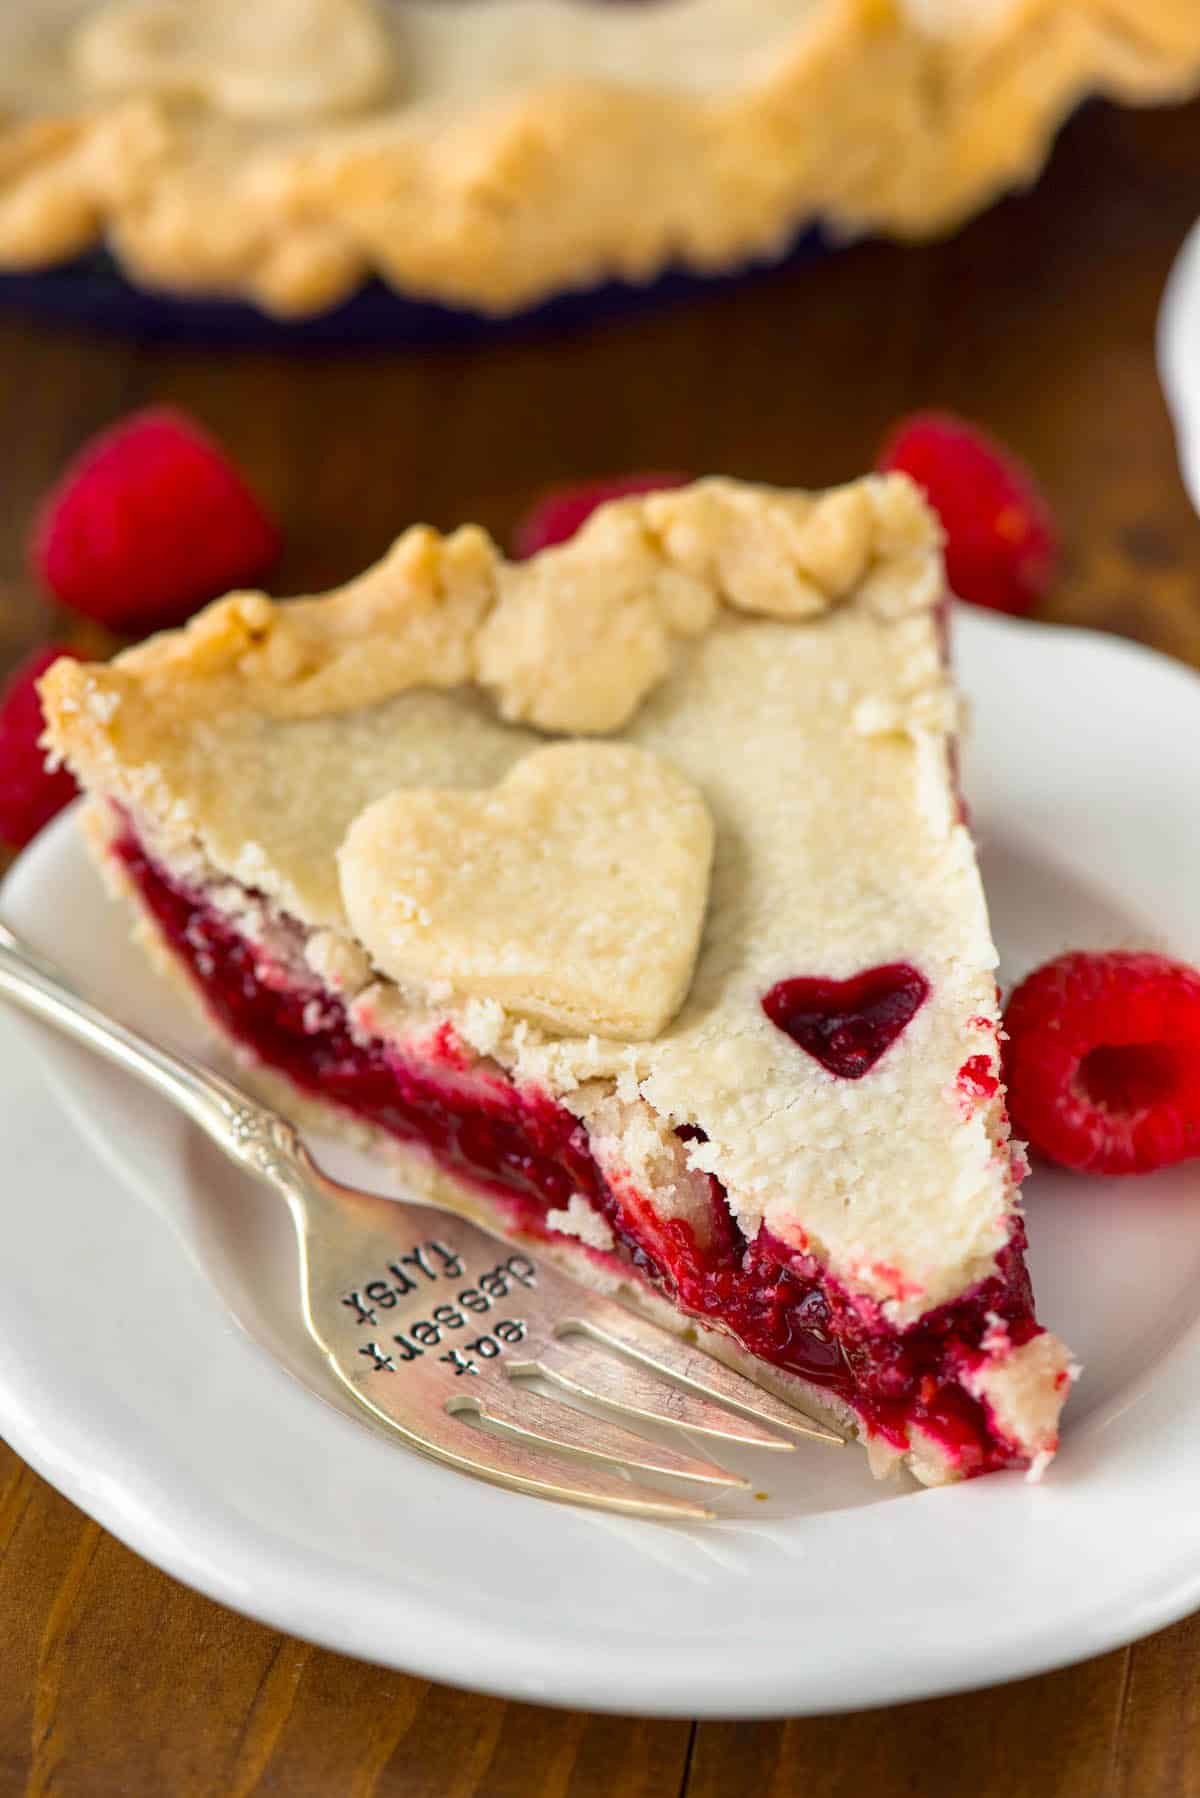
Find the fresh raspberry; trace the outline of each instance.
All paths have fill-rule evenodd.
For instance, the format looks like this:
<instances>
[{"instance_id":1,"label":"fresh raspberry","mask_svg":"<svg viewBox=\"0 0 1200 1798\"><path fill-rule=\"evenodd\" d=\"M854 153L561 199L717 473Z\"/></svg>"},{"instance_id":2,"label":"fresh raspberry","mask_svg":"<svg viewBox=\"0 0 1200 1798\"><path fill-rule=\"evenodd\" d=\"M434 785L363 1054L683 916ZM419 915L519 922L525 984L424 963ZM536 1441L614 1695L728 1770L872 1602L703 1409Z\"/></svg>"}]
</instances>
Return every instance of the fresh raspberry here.
<instances>
[{"instance_id":1,"label":"fresh raspberry","mask_svg":"<svg viewBox=\"0 0 1200 1798\"><path fill-rule=\"evenodd\" d=\"M514 553L522 559L570 539L599 506L610 501L685 485L690 477L668 473L647 473L605 478L551 489L533 507L517 525L513 537Z\"/></svg>"},{"instance_id":2,"label":"fresh raspberry","mask_svg":"<svg viewBox=\"0 0 1200 1798\"><path fill-rule=\"evenodd\" d=\"M989 609L1025 615L1047 592L1055 571L1058 553L1057 531L1048 505L1031 474L1011 453L972 424L946 413L917 413L902 421L887 439L876 462L879 469L905 472L921 487L940 518L946 537L945 556L949 586L958 597Z\"/></svg>"},{"instance_id":3,"label":"fresh raspberry","mask_svg":"<svg viewBox=\"0 0 1200 1798\"><path fill-rule=\"evenodd\" d=\"M60 647L49 647L26 657L0 691L0 841L14 849L23 847L44 825L76 796L78 789L72 775L64 768L48 772L39 740L45 725L35 682L62 655L73 656L74 652Z\"/></svg>"},{"instance_id":4,"label":"fresh raspberry","mask_svg":"<svg viewBox=\"0 0 1200 1798\"><path fill-rule=\"evenodd\" d=\"M1115 952L1100 955L1074 952L1052 960L1027 977L1010 998L1005 1015L1004 1063L1013 1129L1048 1158L1070 1168L1104 1174L1136 1173L1170 1165L1200 1153L1200 971L1151 953Z\"/></svg>"},{"instance_id":5,"label":"fresh raspberry","mask_svg":"<svg viewBox=\"0 0 1200 1798\"><path fill-rule=\"evenodd\" d=\"M278 557L279 531L220 447L183 413L167 408L152 408L133 414L83 448L42 505L29 542L33 571L63 604L130 636L185 620L200 604L236 586L254 583Z\"/></svg>"}]
</instances>

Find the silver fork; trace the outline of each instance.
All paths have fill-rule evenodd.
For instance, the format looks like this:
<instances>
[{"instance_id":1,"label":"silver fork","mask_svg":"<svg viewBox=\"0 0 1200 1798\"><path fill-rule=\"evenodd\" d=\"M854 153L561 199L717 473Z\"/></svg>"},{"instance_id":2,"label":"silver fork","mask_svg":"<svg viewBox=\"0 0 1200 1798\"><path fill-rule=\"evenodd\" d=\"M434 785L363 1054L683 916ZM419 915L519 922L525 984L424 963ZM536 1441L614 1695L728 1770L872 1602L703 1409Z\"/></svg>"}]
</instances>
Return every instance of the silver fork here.
<instances>
[{"instance_id":1,"label":"silver fork","mask_svg":"<svg viewBox=\"0 0 1200 1798\"><path fill-rule=\"evenodd\" d=\"M308 1332L335 1374L359 1403L410 1445L465 1472L531 1494L652 1518L694 1520L715 1515L697 1501L634 1482L624 1469L717 1487L744 1488L749 1482L719 1465L662 1445L606 1417L545 1396L527 1383L534 1376L568 1397L598 1405L636 1424L673 1424L733 1446L788 1450L796 1433L836 1445L843 1439L704 1353L620 1305L565 1278L529 1246L516 1247L479 1222L431 1206L404 1203L339 1184L321 1172L288 1120L189 1057L172 1052L107 1017L74 993L61 973L0 926L0 994L135 1075L183 1110L234 1163L258 1175L287 1201L299 1244L302 1313Z\"/></svg>"}]
</instances>

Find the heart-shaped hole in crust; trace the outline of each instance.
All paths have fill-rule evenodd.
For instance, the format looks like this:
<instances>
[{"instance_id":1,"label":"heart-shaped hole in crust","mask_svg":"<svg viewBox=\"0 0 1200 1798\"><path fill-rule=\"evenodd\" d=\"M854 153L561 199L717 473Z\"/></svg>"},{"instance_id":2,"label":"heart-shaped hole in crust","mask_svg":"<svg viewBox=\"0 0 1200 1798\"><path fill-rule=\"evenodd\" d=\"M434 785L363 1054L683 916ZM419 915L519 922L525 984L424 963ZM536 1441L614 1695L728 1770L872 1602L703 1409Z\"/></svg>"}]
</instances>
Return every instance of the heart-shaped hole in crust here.
<instances>
[{"instance_id":1,"label":"heart-shaped hole in crust","mask_svg":"<svg viewBox=\"0 0 1200 1798\"><path fill-rule=\"evenodd\" d=\"M400 789L373 804L355 819L339 852L340 887L351 926L379 970L404 986L447 983L457 996L495 999L510 1011L564 1033L643 1041L657 1036L678 1010L690 983L707 903L713 843L712 823L702 794L671 765L641 748L591 742L565 742L531 752L492 789Z\"/></svg>"},{"instance_id":2,"label":"heart-shaped hole in crust","mask_svg":"<svg viewBox=\"0 0 1200 1798\"><path fill-rule=\"evenodd\" d=\"M75 70L88 85L103 90L125 90L201 99L231 116L263 121L302 119L357 111L380 97L396 79L394 47L369 0L136 0L113 0L77 31L70 46Z\"/></svg>"},{"instance_id":3,"label":"heart-shaped hole in crust","mask_svg":"<svg viewBox=\"0 0 1200 1798\"><path fill-rule=\"evenodd\" d=\"M799 977L778 982L761 1000L767 1017L832 1074L845 1079L858 1079L869 1072L898 1038L924 1002L931 988L923 975L907 963L879 965L842 981L817 977Z\"/></svg>"}]
</instances>

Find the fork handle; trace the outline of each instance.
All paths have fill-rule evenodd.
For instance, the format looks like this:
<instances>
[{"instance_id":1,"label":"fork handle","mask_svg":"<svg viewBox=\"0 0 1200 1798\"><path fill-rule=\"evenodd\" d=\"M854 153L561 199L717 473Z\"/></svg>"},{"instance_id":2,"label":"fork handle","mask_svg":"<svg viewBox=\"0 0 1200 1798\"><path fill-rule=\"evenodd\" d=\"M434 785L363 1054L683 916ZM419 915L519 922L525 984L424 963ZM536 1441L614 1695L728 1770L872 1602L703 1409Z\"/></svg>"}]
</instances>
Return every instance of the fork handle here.
<instances>
[{"instance_id":1,"label":"fork handle","mask_svg":"<svg viewBox=\"0 0 1200 1798\"><path fill-rule=\"evenodd\" d=\"M316 1167L293 1126L271 1108L248 1097L233 1084L187 1056L168 1050L107 1016L78 995L55 965L27 947L0 921L0 996L134 1075L189 1116L234 1163L263 1177L295 1207L328 1183Z\"/></svg>"}]
</instances>

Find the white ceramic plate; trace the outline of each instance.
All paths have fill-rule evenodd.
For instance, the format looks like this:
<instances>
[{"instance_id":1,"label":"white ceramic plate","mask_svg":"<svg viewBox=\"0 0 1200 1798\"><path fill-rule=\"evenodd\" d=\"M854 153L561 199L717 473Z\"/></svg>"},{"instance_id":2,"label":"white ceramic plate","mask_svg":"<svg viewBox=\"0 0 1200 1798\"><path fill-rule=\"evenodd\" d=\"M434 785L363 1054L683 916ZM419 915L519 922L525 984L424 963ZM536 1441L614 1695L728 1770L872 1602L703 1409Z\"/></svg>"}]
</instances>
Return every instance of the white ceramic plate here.
<instances>
[{"instance_id":1,"label":"white ceramic plate","mask_svg":"<svg viewBox=\"0 0 1200 1798\"><path fill-rule=\"evenodd\" d=\"M1061 1457L1041 1487L1006 1474L931 1493L875 1486L860 1452L802 1445L787 1470L744 1464L772 1495L695 1529L612 1520L503 1493L418 1459L357 1421L313 1375L289 1303L293 1253L274 1199L237 1178L156 1100L34 1027L0 1016L0 1162L6 1237L0 1268L0 1434L62 1490L151 1561L234 1608L326 1645L432 1677L516 1697L600 1709L686 1715L768 1715L875 1705L1001 1680L1093 1654L1167 1623L1200 1603L1200 1185L1195 1167L1123 1184L1037 1173L1029 1190L1033 1269L1042 1313L1074 1346L1087 1368L1070 1406ZM966 776L1008 979L1065 946L1154 945L1200 961L1200 846L1193 822L1200 781L1200 684L1189 672L1121 642L963 613L958 660L976 712ZM22 859L3 890L5 916L113 1009L151 1031L196 1048L195 1031L126 945L122 916L102 901L69 817Z\"/></svg>"},{"instance_id":2,"label":"white ceramic plate","mask_svg":"<svg viewBox=\"0 0 1200 1798\"><path fill-rule=\"evenodd\" d=\"M1200 222L1190 231L1173 265L1160 308L1157 333L1157 356L1160 376L1175 427L1177 447L1184 482L1195 505L1200 509Z\"/></svg>"}]
</instances>

